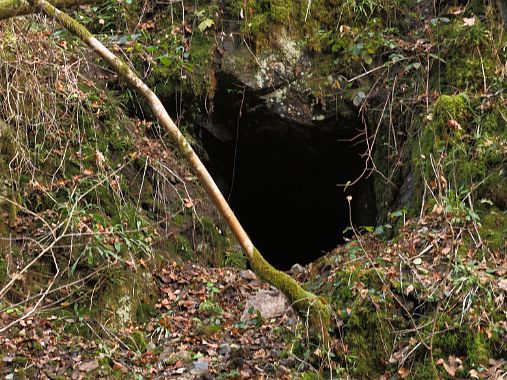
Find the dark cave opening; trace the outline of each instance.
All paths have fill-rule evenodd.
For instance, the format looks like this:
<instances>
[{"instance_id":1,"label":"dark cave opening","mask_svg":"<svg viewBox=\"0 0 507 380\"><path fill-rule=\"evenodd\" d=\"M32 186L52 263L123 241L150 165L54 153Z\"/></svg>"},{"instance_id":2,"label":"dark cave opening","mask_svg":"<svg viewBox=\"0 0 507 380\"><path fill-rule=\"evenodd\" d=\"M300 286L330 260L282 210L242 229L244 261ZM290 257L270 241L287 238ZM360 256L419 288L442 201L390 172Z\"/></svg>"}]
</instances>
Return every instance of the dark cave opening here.
<instances>
[{"instance_id":1,"label":"dark cave opening","mask_svg":"<svg viewBox=\"0 0 507 380\"><path fill-rule=\"evenodd\" d=\"M365 144L358 139L346 141L358 136L359 120L327 120L314 125L301 125L285 120L254 104L258 98L247 96L243 101L243 113L237 122L242 97L225 96L216 100L213 118L200 126L201 139L208 154L207 165L253 242L268 261L280 269L288 269L295 263L306 264L317 259L344 241L344 229L350 226L347 196L352 195L352 220L355 225L374 225L376 217L375 200L371 179L363 180L345 190L339 185L355 180L363 171L365 164L362 154L365 150Z\"/></svg>"}]
</instances>

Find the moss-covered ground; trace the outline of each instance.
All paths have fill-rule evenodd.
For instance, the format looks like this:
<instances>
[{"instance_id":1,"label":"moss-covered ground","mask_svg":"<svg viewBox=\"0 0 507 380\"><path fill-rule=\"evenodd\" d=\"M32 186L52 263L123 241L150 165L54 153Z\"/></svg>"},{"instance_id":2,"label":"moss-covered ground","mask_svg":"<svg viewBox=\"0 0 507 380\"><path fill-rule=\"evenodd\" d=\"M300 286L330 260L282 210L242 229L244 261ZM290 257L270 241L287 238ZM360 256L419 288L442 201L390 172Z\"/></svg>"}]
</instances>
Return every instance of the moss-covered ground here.
<instances>
[{"instance_id":1,"label":"moss-covered ground","mask_svg":"<svg viewBox=\"0 0 507 380\"><path fill-rule=\"evenodd\" d=\"M506 252L505 238L500 246L486 242L479 248L477 243L486 229L479 223L477 232L453 222L453 216L437 208L421 219L406 221L392 240L381 240L377 234L359 236L312 265L308 283L311 289L326 295L335 312L336 322L333 351L339 367L345 368L352 378L373 378L397 376L416 379L465 377L478 373L495 377L505 365L506 314L504 297ZM504 229L500 215L498 221L499 229Z\"/></svg>"}]
</instances>

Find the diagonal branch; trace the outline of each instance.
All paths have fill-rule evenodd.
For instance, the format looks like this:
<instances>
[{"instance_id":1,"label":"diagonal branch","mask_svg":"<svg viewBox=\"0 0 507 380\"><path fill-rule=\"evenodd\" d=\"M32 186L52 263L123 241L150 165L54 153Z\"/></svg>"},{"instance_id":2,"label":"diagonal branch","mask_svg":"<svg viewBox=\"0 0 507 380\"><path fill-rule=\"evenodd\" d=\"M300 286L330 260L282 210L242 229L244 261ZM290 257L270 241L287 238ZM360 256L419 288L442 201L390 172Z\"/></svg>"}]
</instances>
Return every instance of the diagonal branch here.
<instances>
[{"instance_id":1,"label":"diagonal branch","mask_svg":"<svg viewBox=\"0 0 507 380\"><path fill-rule=\"evenodd\" d=\"M242 248L252 268L257 275L280 290L288 299L299 314L308 321L314 334L327 342L330 314L328 306L323 303L319 297L305 290L289 275L276 269L267 262L255 247L204 165L186 139L179 130L156 95L135 73L126 63L116 56L99 41L81 24L65 13L57 9L45 0L32 0L37 8L41 9L44 13L54 18L67 29L78 37L98 55L124 80L141 95L145 98L156 118L171 138L190 165L211 199L231 229L235 237Z\"/></svg>"},{"instance_id":2,"label":"diagonal branch","mask_svg":"<svg viewBox=\"0 0 507 380\"><path fill-rule=\"evenodd\" d=\"M17 16L26 15L38 12L35 7L25 0L0 0L0 20L1 20ZM55 0L51 2L55 6L59 8L66 8L80 5L97 3L100 0Z\"/></svg>"}]
</instances>

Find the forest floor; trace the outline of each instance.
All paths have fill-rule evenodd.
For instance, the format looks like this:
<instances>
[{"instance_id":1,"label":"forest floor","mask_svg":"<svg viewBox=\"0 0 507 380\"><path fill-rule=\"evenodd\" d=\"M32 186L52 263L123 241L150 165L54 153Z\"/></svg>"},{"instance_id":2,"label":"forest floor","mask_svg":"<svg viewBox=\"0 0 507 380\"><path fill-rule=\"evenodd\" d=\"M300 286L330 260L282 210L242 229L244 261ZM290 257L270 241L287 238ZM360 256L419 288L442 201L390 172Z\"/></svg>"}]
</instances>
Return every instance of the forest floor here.
<instances>
[{"instance_id":1,"label":"forest floor","mask_svg":"<svg viewBox=\"0 0 507 380\"><path fill-rule=\"evenodd\" d=\"M241 271L233 268L215 269L204 268L190 263L181 264L171 263L157 275L159 287L159 302L155 305L154 316L149 322L139 326L131 326L117 332L113 332L91 320L81 320L77 317L57 317L58 312L26 318L0 336L0 373L8 379L17 378L83 379L88 378L204 378L291 378L290 373L297 364L294 357L289 357L287 343L293 335L297 319L290 310L285 314L266 320L255 314L241 321L247 298L261 290L269 290L269 285L259 282L251 271ZM4 326L17 319L16 309L12 309L0 314L0 326ZM68 326L73 324L85 326L86 337L68 332Z\"/></svg>"},{"instance_id":2,"label":"forest floor","mask_svg":"<svg viewBox=\"0 0 507 380\"><path fill-rule=\"evenodd\" d=\"M423 378L411 372L410 363L427 344L433 349L433 364L445 378L459 378L464 371L469 379L501 379L506 377L507 362L496 351L487 352L488 344L477 343L464 351L454 343L438 343L436 337L456 331L461 340L467 340L466 331L472 334L476 331L496 341L495 346L503 348L507 339L507 323L505 318L492 318L495 313L505 315L505 298L507 291L507 257L491 252L487 261L476 256L479 251L471 250L466 253L467 265L460 270L454 261L462 240L471 227L458 227L446 222L444 212L436 207L433 213L418 220L405 221L394 240L381 237L380 232L361 235L305 268L298 266L295 276L313 290L325 295L334 303L335 331L330 342L331 357L308 340L305 328L287 305L282 305L282 311L265 318L248 306L255 294L262 294L261 306L272 302L270 294L277 291L258 280L251 271L232 268L205 268L192 263L169 262L155 274L158 286L157 303L146 308L147 321L114 332L96 321L78 314L62 316L58 309L26 318L0 336L0 373L7 379L19 378L82 379L92 378L215 379L271 378L282 379L300 378L306 373L318 373L318 367L337 370L345 379L349 369L353 370L354 346L352 334L379 334L366 331L357 332L351 321L354 314L367 318L360 314L366 305L373 305L373 314L391 323L391 336L397 336L387 355L389 361L380 365L386 369L379 379ZM10 324L21 314L15 307L0 313L0 327ZM426 332L425 316L430 316L433 328ZM453 315L461 320L455 326L447 317ZM470 361L472 354L481 356L473 366ZM400 317L406 326L415 326L401 330ZM340 315L341 300L344 307Z\"/></svg>"}]
</instances>

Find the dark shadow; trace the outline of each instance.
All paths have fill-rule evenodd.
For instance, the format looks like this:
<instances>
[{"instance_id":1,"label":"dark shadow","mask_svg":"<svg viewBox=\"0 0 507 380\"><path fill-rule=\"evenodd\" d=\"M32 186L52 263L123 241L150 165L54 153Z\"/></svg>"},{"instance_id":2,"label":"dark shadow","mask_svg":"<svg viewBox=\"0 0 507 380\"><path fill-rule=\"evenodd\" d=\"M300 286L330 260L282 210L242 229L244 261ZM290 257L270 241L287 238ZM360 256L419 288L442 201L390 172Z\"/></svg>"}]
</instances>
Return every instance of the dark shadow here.
<instances>
[{"instance_id":1,"label":"dark shadow","mask_svg":"<svg viewBox=\"0 0 507 380\"><path fill-rule=\"evenodd\" d=\"M294 124L275 116L262 107L254 107L255 97L249 95L244 102L244 111L236 130L241 95L219 97L220 93L215 99L215 109L213 120L199 126L202 140L209 157L207 165L222 189L239 219L262 254L277 268L286 269L296 263L305 264L313 261L343 242L343 230L349 226L349 213L346 195L352 195L354 199L352 216L356 225L374 225L376 216L374 193L371 182L363 181L344 192L344 188L336 185L355 180L363 170L365 163L361 155L365 150L364 143L339 141L357 136L360 125L358 120L330 120L311 126Z\"/></svg>"}]
</instances>

